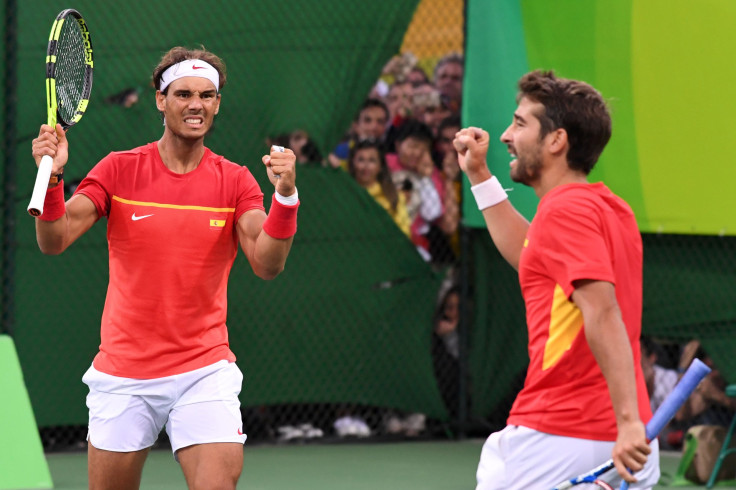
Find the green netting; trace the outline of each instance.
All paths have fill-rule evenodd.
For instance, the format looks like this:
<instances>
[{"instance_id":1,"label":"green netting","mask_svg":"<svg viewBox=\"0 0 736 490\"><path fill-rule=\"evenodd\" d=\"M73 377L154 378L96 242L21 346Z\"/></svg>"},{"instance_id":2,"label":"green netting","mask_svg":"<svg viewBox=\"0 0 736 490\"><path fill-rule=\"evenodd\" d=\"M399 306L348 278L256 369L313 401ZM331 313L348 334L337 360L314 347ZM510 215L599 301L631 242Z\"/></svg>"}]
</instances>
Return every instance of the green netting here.
<instances>
[{"instance_id":1,"label":"green netting","mask_svg":"<svg viewBox=\"0 0 736 490\"><path fill-rule=\"evenodd\" d=\"M315 416L304 406L323 406L323 428L330 424L339 406L373 407L381 413L420 412L438 421L449 417L436 381L432 353L432 330L437 298L444 271L426 264L384 211L345 172L310 164L297 170L300 197L299 230L284 274L267 284L254 276L242 256L236 260L229 286L229 327L231 346L244 373L243 407L260 413L278 406L293 406L289 421ZM73 6L84 14L92 34L95 57L94 85L89 109L82 121L69 132L70 158L64 181L72 188L107 152L135 147L160 137L162 129L150 80L151 69L170 46L206 47L223 58L228 67L228 81L215 127L205 143L214 151L249 167L265 191L267 207L272 190L260 160L269 138L298 129L306 131L323 157L341 140L386 62L398 52L419 1L366 3L331 0L308 3L295 1L202 3L193 1L104 3L81 0ZM56 13L67 5L47 0L17 4L17 63L12 72L18 78L18 115L11 123L17 134L13 156L19 161L15 201L10 204L15 274L7 280L14 303L14 335L37 420L48 440L59 439L57 427L87 424L86 387L80 379L98 349L100 319L108 281L105 221L100 222L60 257L45 257L38 251L33 223L25 211L35 175L29 145L45 118L44 60L48 30ZM432 57L421 62L437 62L438 41L426 35ZM424 7L422 19L439 18L437 3ZM414 25L414 46L421 45L421 25ZM459 14L463 5L453 2Z\"/></svg>"},{"instance_id":2,"label":"green netting","mask_svg":"<svg viewBox=\"0 0 736 490\"><path fill-rule=\"evenodd\" d=\"M296 402L350 402L422 412L441 419L447 416L432 373L430 342L433 303L440 280L391 221L387 214L342 171L305 168L299 170L301 208L298 234L285 272L274 281L264 282L253 275L243 257L237 258L229 285L229 329L232 348L245 375L242 401L249 406ZM21 249L18 263L33 266L34 282L19 283L17 342L39 425L82 424L86 422L85 387L80 380L96 351L99 340L99 323L107 279L105 268L92 266L107 261L104 221L60 257L39 257L37 250ZM41 287L55 292L55 308L33 308L33 289Z\"/></svg>"},{"instance_id":3,"label":"green netting","mask_svg":"<svg viewBox=\"0 0 736 490\"><path fill-rule=\"evenodd\" d=\"M695 338L699 339L728 382L736 383L736 301L736 261L736 239L728 237L673 235L645 235L644 302L644 329L649 335L680 341L685 341Z\"/></svg>"},{"instance_id":4,"label":"green netting","mask_svg":"<svg viewBox=\"0 0 736 490\"><path fill-rule=\"evenodd\" d=\"M281 406L293 407L292 421L314 416L315 404L329 426L341 405L367 406L386 411L421 412L437 419L463 423L462 399L449 403L436 379L438 367L433 361L433 316L446 270L426 264L385 213L343 172L308 165L297 170L301 201L299 229L284 275L266 284L254 277L242 257L237 258L229 286L231 342L245 376L243 406L261 415ZM95 84L89 112L70 133L71 157L65 174L68 185L83 177L106 152L137 146L158 138L162 131L149 80L151 69L164 51L174 44L203 45L226 59L229 79L216 125L206 144L216 152L250 167L269 196L260 159L270 137L297 129L306 130L324 157L342 137L385 62L397 52L418 1L342 2L335 0L308 3L291 0L264 2L101 2L79 0L74 6L87 17L93 37L96 59ZM12 252L14 274L3 269L5 305L14 305L14 336L37 421L43 430L86 423L85 388L80 379L98 349L100 320L107 282L105 223L99 223L59 258L39 254L32 222L25 210L35 174L29 154L30 141L45 118L43 59L50 21L66 4L50 0L37 0L18 4L18 46L15 70L19 85L17 118L10 122L17 135L11 161L19 161L14 202L4 201L10 212L3 224L3 239ZM731 383L736 379L734 323L734 240L730 238L647 234L645 240L645 332L672 343L699 337ZM497 253L484 229L468 231L469 247L463 252L469 274L464 283L470 288L467 351L458 365L468 367L470 414L500 425L527 363L524 311L516 274ZM481 58L467 68L489 85L466 91L466 104L495 115L494 126L503 130L513 109L514 81L526 68L526 59L506 56L491 61ZM526 40L519 26L507 37L500 28L521 17L520 6L513 2L493 4L505 15L484 18L486 3L471 2L467 13L492 24L469 26L469 47L480 29L491 37L501 53L516 53ZM524 213L531 216L537 204L531 190L514 190ZM505 168L506 152L499 143L492 152L491 165ZM434 43L440 30L427 27L427 44ZM508 95L491 101L485 94L495 89ZM422 2L429 9L461 2ZM453 374L458 386L466 379L461 371Z\"/></svg>"},{"instance_id":5,"label":"green netting","mask_svg":"<svg viewBox=\"0 0 736 490\"><path fill-rule=\"evenodd\" d=\"M698 339L728 382L736 381L736 362L733 355L736 350L736 266L733 259L736 253L736 239L729 237L643 234L644 250L644 305L642 323L644 333L664 343L683 344L692 339ZM472 232L474 274L471 280L474 284L470 363L473 389L472 410L474 415L482 417L494 416L503 419L504 402L520 388L518 377L528 363L525 315L516 273L499 254L485 229Z\"/></svg>"}]
</instances>

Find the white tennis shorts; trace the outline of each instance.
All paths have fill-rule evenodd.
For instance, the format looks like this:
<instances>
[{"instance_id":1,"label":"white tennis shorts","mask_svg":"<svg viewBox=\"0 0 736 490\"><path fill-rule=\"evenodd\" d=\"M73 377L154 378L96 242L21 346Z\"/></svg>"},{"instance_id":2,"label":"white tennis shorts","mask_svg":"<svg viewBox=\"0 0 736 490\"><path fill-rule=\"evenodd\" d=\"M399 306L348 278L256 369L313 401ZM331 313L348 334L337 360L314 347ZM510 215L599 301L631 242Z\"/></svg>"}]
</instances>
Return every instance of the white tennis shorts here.
<instances>
[{"instance_id":1,"label":"white tennis shorts","mask_svg":"<svg viewBox=\"0 0 736 490\"><path fill-rule=\"evenodd\" d=\"M508 426L501 431L491 434L484 444L477 472L477 490L485 490L548 489L563 481L587 472L611 459L614 442L588 440L547 434L521 426ZM660 477L658 440L650 444L652 450L643 469L635 475L639 482L630 486L631 489L649 489L657 483ZM615 469L600 478L618 489L621 480Z\"/></svg>"},{"instance_id":2,"label":"white tennis shorts","mask_svg":"<svg viewBox=\"0 0 736 490\"><path fill-rule=\"evenodd\" d=\"M96 448L109 451L122 452L138 451L152 446L165 426L174 453L181 448L196 444L223 442L244 443L247 437L243 432L242 421L238 396L242 385L243 375L234 363L223 360L209 366L185 373L161 378L142 380L118 377L99 372L92 365L82 378L90 390L86 400L89 411L88 441Z\"/></svg>"}]
</instances>

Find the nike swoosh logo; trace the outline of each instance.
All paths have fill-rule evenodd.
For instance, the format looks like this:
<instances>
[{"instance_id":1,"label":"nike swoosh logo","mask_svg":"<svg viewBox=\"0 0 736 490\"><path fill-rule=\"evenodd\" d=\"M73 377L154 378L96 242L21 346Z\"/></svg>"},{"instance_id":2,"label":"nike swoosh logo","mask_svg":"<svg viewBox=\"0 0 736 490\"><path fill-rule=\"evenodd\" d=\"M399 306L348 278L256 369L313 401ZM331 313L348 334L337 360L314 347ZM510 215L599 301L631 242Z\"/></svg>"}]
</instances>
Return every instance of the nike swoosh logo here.
<instances>
[{"instance_id":1,"label":"nike swoosh logo","mask_svg":"<svg viewBox=\"0 0 736 490\"><path fill-rule=\"evenodd\" d=\"M146 215L140 216L136 216L136 215L134 212L131 218L133 221L137 221L145 218L153 216L153 214Z\"/></svg>"},{"instance_id":2,"label":"nike swoosh logo","mask_svg":"<svg viewBox=\"0 0 736 490\"><path fill-rule=\"evenodd\" d=\"M238 435L243 435L243 433L241 429L239 428L237 431Z\"/></svg>"},{"instance_id":3,"label":"nike swoosh logo","mask_svg":"<svg viewBox=\"0 0 736 490\"><path fill-rule=\"evenodd\" d=\"M197 66L193 64L192 67L193 70L199 69L203 69L207 67L199 66Z\"/></svg>"}]
</instances>

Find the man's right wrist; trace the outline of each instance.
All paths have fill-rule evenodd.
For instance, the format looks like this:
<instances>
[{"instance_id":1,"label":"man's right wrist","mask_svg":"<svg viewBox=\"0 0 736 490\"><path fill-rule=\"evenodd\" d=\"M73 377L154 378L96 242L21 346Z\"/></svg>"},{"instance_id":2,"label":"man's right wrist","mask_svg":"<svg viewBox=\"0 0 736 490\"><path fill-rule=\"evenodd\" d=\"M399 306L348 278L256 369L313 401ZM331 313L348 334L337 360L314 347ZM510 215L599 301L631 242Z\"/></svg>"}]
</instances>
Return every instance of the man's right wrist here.
<instances>
[{"instance_id":1,"label":"man's right wrist","mask_svg":"<svg viewBox=\"0 0 736 490\"><path fill-rule=\"evenodd\" d=\"M46 194L43 213L36 218L44 221L55 221L64 216L65 212L64 189L61 181L55 185L50 185Z\"/></svg>"},{"instance_id":2,"label":"man's right wrist","mask_svg":"<svg viewBox=\"0 0 736 490\"><path fill-rule=\"evenodd\" d=\"M480 211L496 205L509 198L503 187L495 176L494 176L470 187Z\"/></svg>"},{"instance_id":3,"label":"man's right wrist","mask_svg":"<svg viewBox=\"0 0 736 490\"><path fill-rule=\"evenodd\" d=\"M487 168L483 170L472 174L466 174L471 185L477 185L482 183L494 177Z\"/></svg>"}]
</instances>

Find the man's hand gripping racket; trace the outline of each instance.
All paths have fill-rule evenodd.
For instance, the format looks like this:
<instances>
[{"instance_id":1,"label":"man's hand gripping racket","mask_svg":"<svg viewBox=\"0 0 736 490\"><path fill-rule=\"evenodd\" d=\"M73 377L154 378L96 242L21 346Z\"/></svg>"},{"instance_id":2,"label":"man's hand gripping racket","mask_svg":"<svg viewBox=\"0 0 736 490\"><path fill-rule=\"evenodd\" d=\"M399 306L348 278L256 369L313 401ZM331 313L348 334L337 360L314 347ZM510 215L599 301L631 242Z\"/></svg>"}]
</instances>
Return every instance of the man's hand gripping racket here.
<instances>
[{"instance_id":1,"label":"man's hand gripping racket","mask_svg":"<svg viewBox=\"0 0 736 490\"><path fill-rule=\"evenodd\" d=\"M653 440L674 416L678 410L691 394L700 382L711 370L708 366L698 359L694 359L690 366L677 385L660 406L646 426L646 436L649 441ZM608 484L599 480L600 476L614 468L612 459L584 474L557 484L553 490L564 490L581 484L590 483L598 484L602 488L612 488ZM621 485L621 490L627 490L629 485L625 480Z\"/></svg>"},{"instance_id":2,"label":"man's hand gripping racket","mask_svg":"<svg viewBox=\"0 0 736 490\"><path fill-rule=\"evenodd\" d=\"M93 68L93 58L90 34L85 21L79 12L73 9L67 9L58 14L52 26L47 48L46 67L47 122L51 130L42 131L34 142L34 156L43 155L40 161L31 199L27 209L30 215L37 217L42 215L45 198L49 183L57 183L58 176L52 177L53 164L57 149L57 138L64 139L58 131L53 135L59 123L64 131L81 120L86 110L91 92ZM62 152L66 152L65 141ZM58 160L64 160L65 154Z\"/></svg>"}]
</instances>

